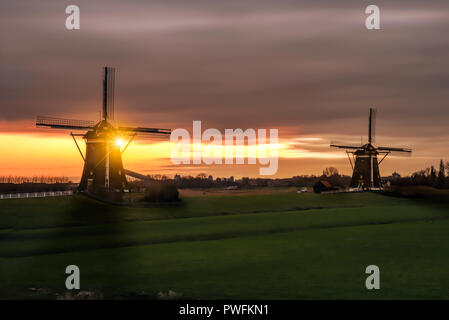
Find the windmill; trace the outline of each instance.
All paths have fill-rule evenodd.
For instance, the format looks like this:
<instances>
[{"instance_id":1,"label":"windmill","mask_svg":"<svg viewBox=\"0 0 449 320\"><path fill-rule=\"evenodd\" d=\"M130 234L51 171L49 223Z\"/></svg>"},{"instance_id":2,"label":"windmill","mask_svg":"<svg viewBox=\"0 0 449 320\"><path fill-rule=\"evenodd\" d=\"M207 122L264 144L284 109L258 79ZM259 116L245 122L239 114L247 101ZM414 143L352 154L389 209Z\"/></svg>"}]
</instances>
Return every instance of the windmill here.
<instances>
[{"instance_id":1,"label":"windmill","mask_svg":"<svg viewBox=\"0 0 449 320\"><path fill-rule=\"evenodd\" d=\"M126 190L127 186L126 174L126 170L124 170L121 156L136 135L141 133L145 134L168 135L172 132L170 129L149 128L141 127L126 127L114 126L111 121L114 119L114 98L115 76L115 68L108 67L104 67L103 80L103 93L102 116L101 120L97 124L93 121L77 120L40 116L37 117L36 126L55 129L78 130L88 131L84 133L70 133L79 151L84 162L84 166L81 179L78 187L79 191L96 193L107 192L120 192ZM86 144L86 150L84 155L75 137L81 136ZM116 142L123 137L129 138L125 147L121 150L120 145Z\"/></svg>"},{"instance_id":2,"label":"windmill","mask_svg":"<svg viewBox=\"0 0 449 320\"><path fill-rule=\"evenodd\" d=\"M386 157L393 152L406 153L410 154L413 150L405 148L381 147L377 147L374 145L375 141L375 131L376 109L370 108L368 138L368 143L359 145L339 144L331 143L330 147L345 149L350 163L353 170L353 173L350 185L351 188L360 188L368 190L374 190L382 188L382 184L379 170L379 166ZM377 158L378 154L383 156L379 162Z\"/></svg>"}]
</instances>

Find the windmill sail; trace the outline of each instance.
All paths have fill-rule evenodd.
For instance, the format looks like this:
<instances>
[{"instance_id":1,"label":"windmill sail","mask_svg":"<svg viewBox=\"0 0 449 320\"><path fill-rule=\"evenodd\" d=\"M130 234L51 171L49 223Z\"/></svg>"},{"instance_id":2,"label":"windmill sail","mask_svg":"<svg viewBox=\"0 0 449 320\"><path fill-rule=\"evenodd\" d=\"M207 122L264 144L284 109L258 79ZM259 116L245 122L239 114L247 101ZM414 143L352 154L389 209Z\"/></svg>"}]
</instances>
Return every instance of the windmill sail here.
<instances>
[{"instance_id":1,"label":"windmill sail","mask_svg":"<svg viewBox=\"0 0 449 320\"><path fill-rule=\"evenodd\" d=\"M353 149L357 150L363 147L363 146L359 144L343 143L335 142L331 142L330 147L345 149Z\"/></svg>"},{"instance_id":2,"label":"windmill sail","mask_svg":"<svg viewBox=\"0 0 449 320\"><path fill-rule=\"evenodd\" d=\"M372 108L370 108L369 125L369 143L375 143L375 138L376 120L376 116L377 112L376 109Z\"/></svg>"},{"instance_id":3,"label":"windmill sail","mask_svg":"<svg viewBox=\"0 0 449 320\"><path fill-rule=\"evenodd\" d=\"M143 133L149 133L166 134L170 134L172 130L168 129L155 128L135 127L118 127L118 130L124 132Z\"/></svg>"},{"instance_id":4,"label":"windmill sail","mask_svg":"<svg viewBox=\"0 0 449 320\"><path fill-rule=\"evenodd\" d=\"M36 122L36 126L43 127L47 127L55 129L62 129L81 130L92 129L94 126L94 122L87 120L78 120L61 118L42 116L37 116Z\"/></svg>"},{"instance_id":5,"label":"windmill sail","mask_svg":"<svg viewBox=\"0 0 449 320\"><path fill-rule=\"evenodd\" d=\"M108 67L104 67L103 78L103 104L102 115L104 120L114 119L114 102L115 80L115 68Z\"/></svg>"},{"instance_id":6,"label":"windmill sail","mask_svg":"<svg viewBox=\"0 0 449 320\"><path fill-rule=\"evenodd\" d=\"M389 147L377 147L377 150L391 152L401 152L410 153L413 151L409 148L405 148Z\"/></svg>"}]
</instances>

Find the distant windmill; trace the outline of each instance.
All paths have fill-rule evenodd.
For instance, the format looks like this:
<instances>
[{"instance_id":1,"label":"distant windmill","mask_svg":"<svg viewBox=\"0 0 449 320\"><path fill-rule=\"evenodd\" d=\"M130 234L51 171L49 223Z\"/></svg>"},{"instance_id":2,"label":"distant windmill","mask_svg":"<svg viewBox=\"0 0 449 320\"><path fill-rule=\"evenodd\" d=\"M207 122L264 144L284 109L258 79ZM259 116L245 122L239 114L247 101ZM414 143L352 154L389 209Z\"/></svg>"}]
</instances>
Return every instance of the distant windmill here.
<instances>
[{"instance_id":1,"label":"distant windmill","mask_svg":"<svg viewBox=\"0 0 449 320\"><path fill-rule=\"evenodd\" d=\"M102 119L96 124L92 121L76 120L38 116L35 124L40 127L47 127L55 129L88 130L85 134L78 134L70 133L84 161L84 167L79 186L79 191L87 191L97 193L102 191L111 192L119 192L127 189L127 182L121 156L131 142L138 133L167 135L171 133L170 129L147 128L141 127L116 127L109 121L114 118L114 98L115 68L104 67L103 92ZM86 151L84 156L74 136L82 136L86 144ZM120 138L126 136L130 138L123 150L120 150L120 146L117 142Z\"/></svg>"},{"instance_id":2,"label":"distant windmill","mask_svg":"<svg viewBox=\"0 0 449 320\"><path fill-rule=\"evenodd\" d=\"M358 145L352 145L346 144L342 145L333 143L329 146L338 148L345 149L349 159L353 172L350 187L361 187L369 190L378 189L382 187L381 179L379 170L379 166L386 157L393 152L411 153L412 149L403 148L381 147L376 147L372 144L375 142L375 126L376 110L370 107L368 142L367 144ZM382 159L378 162L377 156L381 153L383 155ZM350 156L350 155L351 154L354 161L354 166Z\"/></svg>"}]
</instances>

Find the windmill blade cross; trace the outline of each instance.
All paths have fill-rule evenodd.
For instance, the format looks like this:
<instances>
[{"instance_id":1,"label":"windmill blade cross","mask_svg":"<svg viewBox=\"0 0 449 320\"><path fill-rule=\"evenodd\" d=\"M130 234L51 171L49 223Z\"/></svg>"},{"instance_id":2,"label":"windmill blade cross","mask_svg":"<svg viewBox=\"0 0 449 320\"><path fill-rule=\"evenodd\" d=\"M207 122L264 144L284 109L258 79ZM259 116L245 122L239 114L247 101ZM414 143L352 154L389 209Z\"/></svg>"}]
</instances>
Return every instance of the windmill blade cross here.
<instances>
[{"instance_id":1,"label":"windmill blade cross","mask_svg":"<svg viewBox=\"0 0 449 320\"><path fill-rule=\"evenodd\" d=\"M99 122L50 117L44 116L38 116L36 120L36 126L58 129L83 130L88 131L83 133L70 133L84 161L84 169L77 189L82 192L93 193L99 195L104 196L104 191L111 192L125 192L129 191L124 167L122 161L122 154L137 135L143 133L142 138L155 137L162 139L171 134L171 129L139 127L118 127L109 121L115 118L114 117L115 68L105 66L102 81L103 88L102 97L102 105L101 112L102 118ZM119 144L120 133L124 136L129 136L130 138L125 148L121 150ZM75 137L82 136L86 146L84 155Z\"/></svg>"}]
</instances>

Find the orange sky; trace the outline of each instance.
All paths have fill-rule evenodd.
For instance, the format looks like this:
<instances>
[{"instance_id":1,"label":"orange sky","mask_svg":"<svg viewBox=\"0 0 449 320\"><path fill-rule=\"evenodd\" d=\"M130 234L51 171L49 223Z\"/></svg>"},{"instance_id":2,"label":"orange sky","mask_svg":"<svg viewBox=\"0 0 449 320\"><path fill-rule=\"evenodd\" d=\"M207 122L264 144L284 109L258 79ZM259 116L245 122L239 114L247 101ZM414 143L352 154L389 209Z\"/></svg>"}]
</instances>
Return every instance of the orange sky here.
<instances>
[{"instance_id":1,"label":"orange sky","mask_svg":"<svg viewBox=\"0 0 449 320\"><path fill-rule=\"evenodd\" d=\"M81 173L83 161L69 133L63 130L50 130L35 128L30 131L24 132L6 132L0 133L0 148L8 151L0 159L0 175L22 175L26 176L43 175L65 176L77 181ZM229 176L240 177L245 176L260 177L259 170L260 164L248 165L246 159L244 165L174 165L169 158L172 145L168 138L155 141L144 139L133 141L123 155L123 159L125 168L145 174L164 174L170 176L175 174L188 175L196 175L202 172L215 176ZM273 176L260 176L264 177L287 177L303 174L320 174L326 166L336 166L341 173L350 174L351 169L344 150L334 150L329 147L329 142L326 138L305 136L279 140L279 157L278 172ZM427 153L417 149L411 157L404 157L390 156L382 165L381 170L383 175L390 175L394 170L404 175L420 169L431 164L437 165L439 158L438 154ZM79 138L80 146L84 153L85 147L83 140Z\"/></svg>"}]
</instances>

